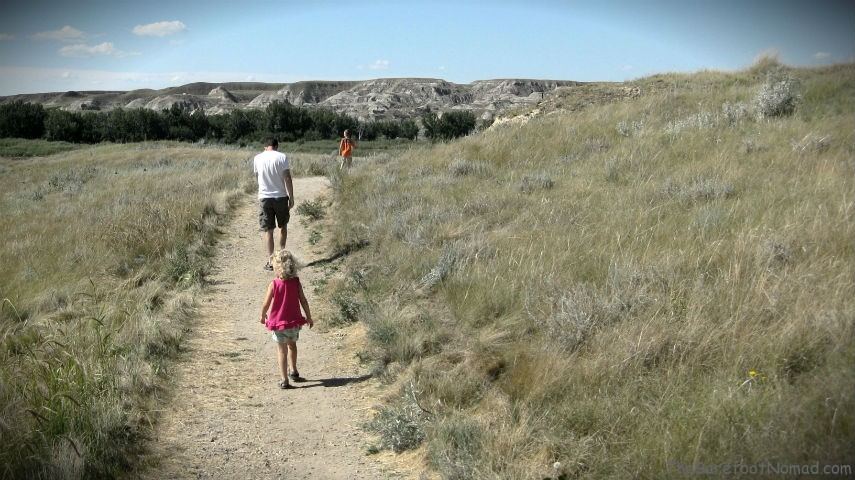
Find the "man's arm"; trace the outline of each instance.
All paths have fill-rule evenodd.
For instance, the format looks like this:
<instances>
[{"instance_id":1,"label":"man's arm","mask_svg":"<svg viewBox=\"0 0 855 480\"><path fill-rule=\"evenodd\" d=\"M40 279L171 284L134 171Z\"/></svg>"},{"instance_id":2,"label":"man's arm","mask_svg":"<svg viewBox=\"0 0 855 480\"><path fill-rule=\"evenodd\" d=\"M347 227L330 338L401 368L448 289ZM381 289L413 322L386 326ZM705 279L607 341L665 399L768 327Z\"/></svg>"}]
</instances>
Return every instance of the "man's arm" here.
<instances>
[{"instance_id":1,"label":"man's arm","mask_svg":"<svg viewBox=\"0 0 855 480\"><path fill-rule=\"evenodd\" d=\"M283 175L283 178L288 192L289 198L289 202L288 206L289 210L294 207L294 201L295 203L294 197L293 184L290 169L286 169Z\"/></svg>"}]
</instances>

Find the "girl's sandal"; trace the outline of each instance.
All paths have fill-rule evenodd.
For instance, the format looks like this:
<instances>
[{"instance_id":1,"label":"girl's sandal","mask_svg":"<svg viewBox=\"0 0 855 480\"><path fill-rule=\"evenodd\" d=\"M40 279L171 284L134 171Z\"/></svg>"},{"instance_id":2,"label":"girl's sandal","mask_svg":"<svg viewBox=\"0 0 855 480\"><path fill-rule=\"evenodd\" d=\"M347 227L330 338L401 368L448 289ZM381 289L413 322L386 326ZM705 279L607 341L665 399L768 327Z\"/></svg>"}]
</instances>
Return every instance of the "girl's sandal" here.
<instances>
[{"instance_id":1,"label":"girl's sandal","mask_svg":"<svg viewBox=\"0 0 855 480\"><path fill-rule=\"evenodd\" d=\"M279 381L278 385L280 389L289 389L293 388L289 383L287 380L283 380Z\"/></svg>"}]
</instances>

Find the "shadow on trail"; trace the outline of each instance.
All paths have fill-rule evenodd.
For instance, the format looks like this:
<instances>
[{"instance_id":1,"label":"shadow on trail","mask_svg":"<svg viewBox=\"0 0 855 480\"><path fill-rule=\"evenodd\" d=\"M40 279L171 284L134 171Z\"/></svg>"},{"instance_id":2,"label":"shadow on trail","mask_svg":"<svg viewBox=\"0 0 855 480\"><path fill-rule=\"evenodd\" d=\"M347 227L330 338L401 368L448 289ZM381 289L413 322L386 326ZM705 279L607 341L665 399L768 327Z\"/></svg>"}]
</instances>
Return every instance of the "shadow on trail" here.
<instances>
[{"instance_id":1,"label":"shadow on trail","mask_svg":"<svg viewBox=\"0 0 855 480\"><path fill-rule=\"evenodd\" d=\"M304 265L307 267L312 267L327 264L363 248L370 243L364 240L360 240L355 242L347 244L342 247L334 254L328 257L312 261Z\"/></svg>"},{"instance_id":2,"label":"shadow on trail","mask_svg":"<svg viewBox=\"0 0 855 480\"><path fill-rule=\"evenodd\" d=\"M356 377L345 377L321 379L306 379L305 382L298 382L291 383L297 388L309 388L321 386L327 388L345 386L352 383L361 383L371 378L370 373Z\"/></svg>"}]
</instances>

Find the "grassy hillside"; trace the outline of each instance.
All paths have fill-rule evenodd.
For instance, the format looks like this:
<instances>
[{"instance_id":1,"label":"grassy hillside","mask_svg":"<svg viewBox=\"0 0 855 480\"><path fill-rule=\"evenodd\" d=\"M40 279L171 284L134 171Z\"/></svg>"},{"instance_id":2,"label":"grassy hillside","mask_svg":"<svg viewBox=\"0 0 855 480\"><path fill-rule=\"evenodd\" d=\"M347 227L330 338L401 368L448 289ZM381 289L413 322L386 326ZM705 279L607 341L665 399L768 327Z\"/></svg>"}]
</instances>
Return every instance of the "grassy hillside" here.
<instances>
[{"instance_id":1,"label":"grassy hillside","mask_svg":"<svg viewBox=\"0 0 855 480\"><path fill-rule=\"evenodd\" d=\"M180 351L196 295L202 288L219 227L238 198L254 187L247 161L251 153L245 150L202 148L175 143L92 146L49 157L0 160L0 228L4 240L0 259L0 478L111 478L126 469L141 436L145 436L158 411L175 353ZM319 169L312 156L302 155L296 161L296 174Z\"/></svg>"},{"instance_id":2,"label":"grassy hillside","mask_svg":"<svg viewBox=\"0 0 855 480\"><path fill-rule=\"evenodd\" d=\"M742 72L658 75L631 83L640 94L577 103L572 87L561 93L570 109L555 108L521 125L512 124L455 142L372 159L335 184L338 199L335 238L343 248L368 241L368 246L351 257L348 276L333 295L343 318L365 321L372 346L364 355L388 381L389 400L370 427L381 433L380 449L421 449L429 466L446 478L676 478L694 465L835 462L855 459L855 331L855 259L854 252L855 65L809 70L783 68L769 61Z\"/></svg>"}]
</instances>

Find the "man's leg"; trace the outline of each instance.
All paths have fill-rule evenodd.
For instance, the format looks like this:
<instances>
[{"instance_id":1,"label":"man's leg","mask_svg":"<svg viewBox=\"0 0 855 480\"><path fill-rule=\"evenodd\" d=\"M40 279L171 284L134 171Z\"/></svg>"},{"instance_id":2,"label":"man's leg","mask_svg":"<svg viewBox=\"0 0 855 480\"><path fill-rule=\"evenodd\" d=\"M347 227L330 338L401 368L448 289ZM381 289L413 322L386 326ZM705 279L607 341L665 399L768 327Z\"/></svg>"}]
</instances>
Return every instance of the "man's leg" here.
<instances>
[{"instance_id":1,"label":"man's leg","mask_svg":"<svg viewBox=\"0 0 855 480\"><path fill-rule=\"evenodd\" d=\"M287 225L290 219L290 212L288 208L289 201L287 196L282 199L279 199L276 204L276 221L280 230L279 245L280 249L284 249L287 241Z\"/></svg>"},{"instance_id":2,"label":"man's leg","mask_svg":"<svg viewBox=\"0 0 855 480\"><path fill-rule=\"evenodd\" d=\"M274 249L273 229L275 228L275 213L270 199L261 199L259 214L259 223L262 234L263 248L266 249L267 254L267 258L265 266L265 270L272 270L271 259Z\"/></svg>"},{"instance_id":3,"label":"man's leg","mask_svg":"<svg viewBox=\"0 0 855 480\"><path fill-rule=\"evenodd\" d=\"M264 245L267 251L268 257L272 256L274 249L274 234L273 229L268 229L263 232L263 239Z\"/></svg>"}]
</instances>

